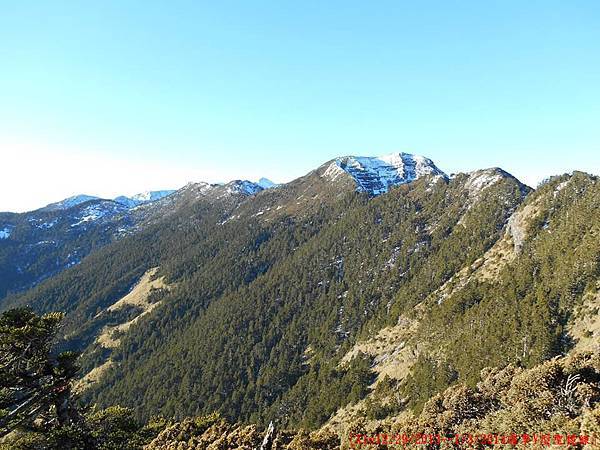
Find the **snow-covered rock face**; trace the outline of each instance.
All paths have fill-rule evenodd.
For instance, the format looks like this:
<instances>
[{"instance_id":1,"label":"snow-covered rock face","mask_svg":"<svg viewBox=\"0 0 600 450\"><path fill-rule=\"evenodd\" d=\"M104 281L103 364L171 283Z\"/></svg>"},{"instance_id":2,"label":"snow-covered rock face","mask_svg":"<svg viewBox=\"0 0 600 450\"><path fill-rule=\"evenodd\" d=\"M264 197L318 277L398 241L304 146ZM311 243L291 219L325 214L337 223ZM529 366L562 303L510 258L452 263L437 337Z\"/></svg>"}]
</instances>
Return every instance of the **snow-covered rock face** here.
<instances>
[{"instance_id":1,"label":"snow-covered rock face","mask_svg":"<svg viewBox=\"0 0 600 450\"><path fill-rule=\"evenodd\" d=\"M437 168L431 160L422 156L413 155L405 153L395 153L379 157L362 157L348 156L335 159L324 172L323 176L331 180L335 179L344 172L348 173L355 181L357 185L357 190L367 192L373 195L378 195L386 192L393 186L408 183L426 175L439 176L447 178L446 174Z\"/></svg>"}]
</instances>

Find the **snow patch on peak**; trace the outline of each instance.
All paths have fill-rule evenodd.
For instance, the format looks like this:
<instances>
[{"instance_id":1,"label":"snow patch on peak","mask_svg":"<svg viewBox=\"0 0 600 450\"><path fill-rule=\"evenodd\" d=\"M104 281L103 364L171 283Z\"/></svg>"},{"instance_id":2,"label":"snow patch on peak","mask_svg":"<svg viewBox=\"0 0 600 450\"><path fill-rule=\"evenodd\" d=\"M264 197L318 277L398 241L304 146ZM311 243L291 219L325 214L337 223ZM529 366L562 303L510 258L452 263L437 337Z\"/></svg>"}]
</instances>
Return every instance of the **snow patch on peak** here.
<instances>
[{"instance_id":1,"label":"snow patch on peak","mask_svg":"<svg viewBox=\"0 0 600 450\"><path fill-rule=\"evenodd\" d=\"M249 195L253 195L265 189L258 184L247 180L234 180L226 185L228 193L239 193Z\"/></svg>"},{"instance_id":2,"label":"snow patch on peak","mask_svg":"<svg viewBox=\"0 0 600 450\"><path fill-rule=\"evenodd\" d=\"M465 184L465 188L468 190L469 194L474 195L488 187L489 187L503 179L503 175L499 170L493 169L483 169L485 170L480 170L469 173L469 177Z\"/></svg>"},{"instance_id":3,"label":"snow patch on peak","mask_svg":"<svg viewBox=\"0 0 600 450\"><path fill-rule=\"evenodd\" d=\"M131 199L142 201L154 201L166 197L176 191L172 190L160 190L158 191L148 191L134 195Z\"/></svg>"},{"instance_id":4,"label":"snow patch on peak","mask_svg":"<svg viewBox=\"0 0 600 450\"><path fill-rule=\"evenodd\" d=\"M159 200L170 195L176 191L174 190L160 190L156 191L148 191L136 194L130 197L124 196L115 197L114 201L128 207L129 208L133 208L143 204Z\"/></svg>"},{"instance_id":5,"label":"snow patch on peak","mask_svg":"<svg viewBox=\"0 0 600 450\"><path fill-rule=\"evenodd\" d=\"M264 177L261 177L256 184L263 188L263 189L267 189L272 188L278 186L277 184L268 179Z\"/></svg>"},{"instance_id":6,"label":"snow patch on peak","mask_svg":"<svg viewBox=\"0 0 600 450\"><path fill-rule=\"evenodd\" d=\"M425 157L406 153L394 153L378 157L364 157L348 156L336 158L328 167L322 176L330 180L334 180L345 171L356 181L358 191L368 192L373 195L378 195L386 192L395 185L409 183L425 175L439 176L447 178L446 174L437 168L431 160Z\"/></svg>"}]
</instances>

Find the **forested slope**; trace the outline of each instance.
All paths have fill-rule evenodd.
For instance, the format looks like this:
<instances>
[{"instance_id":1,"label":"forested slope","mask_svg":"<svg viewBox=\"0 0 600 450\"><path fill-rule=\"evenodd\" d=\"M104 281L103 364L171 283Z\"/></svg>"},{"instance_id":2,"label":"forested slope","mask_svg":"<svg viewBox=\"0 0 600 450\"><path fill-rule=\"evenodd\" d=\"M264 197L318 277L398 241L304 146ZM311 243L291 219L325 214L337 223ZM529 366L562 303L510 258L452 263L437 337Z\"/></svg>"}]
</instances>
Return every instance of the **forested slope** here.
<instances>
[{"instance_id":1,"label":"forested slope","mask_svg":"<svg viewBox=\"0 0 600 450\"><path fill-rule=\"evenodd\" d=\"M38 311L63 310L68 312L61 347L82 350L84 373L101 366L102 374L83 391L83 399L105 405L120 404L133 407L140 419L157 413L182 417L219 411L230 419L266 423L275 417L280 425L318 427L347 405L368 405L371 416L390 417L410 407L418 412L432 396L458 381L474 386L483 367L511 364L529 367L572 349L579 337L568 334L584 301L597 290L599 255L597 231L598 180L583 173L554 178L533 192L501 169L489 169L452 177L425 176L375 197L357 191L350 177L339 176L332 182L327 164L304 177L274 189L251 193L225 186L189 185L178 194L177 207L149 222L145 228L91 254L76 268L70 269L22 295L7 298L6 306L30 304ZM363 342L377 341L380 330L393 330L405 323L415 324L402 342L387 342L390 348L412 347L406 370L384 380L379 374L381 360L394 358L368 349L354 352ZM147 312L132 304L120 309L111 306L122 298L148 273L165 288L151 289L145 304L154 304ZM98 340L99 335L126 322L108 346Z\"/></svg>"},{"instance_id":2,"label":"forested slope","mask_svg":"<svg viewBox=\"0 0 600 450\"><path fill-rule=\"evenodd\" d=\"M323 205L321 199L297 206L297 196L269 210L267 192L240 207L241 216L245 207L254 212L244 220L230 220L211 232L209 244L220 249L205 260L181 257L161 265L173 287L156 313L126 335L111 357L114 362L103 379L88 395L103 404L118 402L140 407L142 415L154 410L179 417L218 410L235 419L267 421L275 414L284 422L314 426L324 422L337 407L364 397L373 378L368 359L357 358L347 367L337 367L345 351L359 337L386 324L395 315L418 302L458 270L482 255L499 237L504 224L527 190L507 174L493 171L492 184L474 194L467 186L472 177L464 176L452 181L424 178L373 199L349 190ZM199 238L193 248L203 247Z\"/></svg>"}]
</instances>

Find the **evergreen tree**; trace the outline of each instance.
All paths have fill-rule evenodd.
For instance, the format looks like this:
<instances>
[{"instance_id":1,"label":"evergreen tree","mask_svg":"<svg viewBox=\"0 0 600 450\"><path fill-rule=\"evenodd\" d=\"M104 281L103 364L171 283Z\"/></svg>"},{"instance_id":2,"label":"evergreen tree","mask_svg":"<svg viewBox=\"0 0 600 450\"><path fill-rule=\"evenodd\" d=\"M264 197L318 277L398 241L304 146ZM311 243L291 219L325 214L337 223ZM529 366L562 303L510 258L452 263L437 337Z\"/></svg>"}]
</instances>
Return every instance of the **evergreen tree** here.
<instances>
[{"instance_id":1,"label":"evergreen tree","mask_svg":"<svg viewBox=\"0 0 600 450\"><path fill-rule=\"evenodd\" d=\"M77 356L74 352L64 352L54 356L51 352L52 343L64 314L58 313L50 313L40 317L28 309L14 309L0 315L0 436L7 434L18 426L31 424L35 419L40 419L46 424L57 423L61 425L67 425L75 419L75 411L70 402L70 392L71 382L77 371L75 360Z\"/></svg>"}]
</instances>

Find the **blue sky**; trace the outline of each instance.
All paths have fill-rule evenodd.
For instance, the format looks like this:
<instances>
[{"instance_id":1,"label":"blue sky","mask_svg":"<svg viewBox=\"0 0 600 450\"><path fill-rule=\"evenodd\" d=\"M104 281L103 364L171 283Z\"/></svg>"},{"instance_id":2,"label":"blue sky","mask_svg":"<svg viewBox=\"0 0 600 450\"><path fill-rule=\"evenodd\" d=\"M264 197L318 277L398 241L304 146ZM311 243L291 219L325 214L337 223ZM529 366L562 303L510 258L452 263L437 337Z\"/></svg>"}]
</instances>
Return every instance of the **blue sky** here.
<instances>
[{"instance_id":1,"label":"blue sky","mask_svg":"<svg viewBox=\"0 0 600 450\"><path fill-rule=\"evenodd\" d=\"M339 155L376 155L402 150L431 157L447 173L499 165L532 185L546 176L578 169L600 174L600 3L596 1L432 1L414 2L392 1L274 1L51 1L0 2L0 154L4 171L0 181L0 210L25 210L80 192L105 196L181 186L189 181L220 181L264 176L286 182Z\"/></svg>"}]
</instances>

